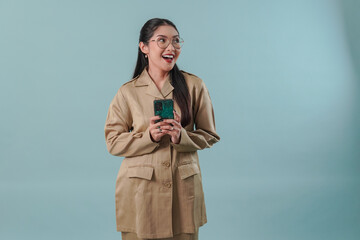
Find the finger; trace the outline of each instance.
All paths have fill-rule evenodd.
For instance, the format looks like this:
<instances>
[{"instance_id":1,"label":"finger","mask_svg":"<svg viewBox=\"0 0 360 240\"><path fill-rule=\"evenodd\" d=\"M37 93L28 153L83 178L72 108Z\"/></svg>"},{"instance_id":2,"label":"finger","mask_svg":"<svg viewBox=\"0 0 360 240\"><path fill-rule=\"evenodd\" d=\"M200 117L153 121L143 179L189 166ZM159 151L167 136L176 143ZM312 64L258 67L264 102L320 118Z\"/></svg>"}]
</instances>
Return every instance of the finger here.
<instances>
[{"instance_id":1,"label":"finger","mask_svg":"<svg viewBox=\"0 0 360 240\"><path fill-rule=\"evenodd\" d=\"M160 128L155 128L155 127L151 129L151 132L155 134L156 134L162 131L162 129Z\"/></svg>"},{"instance_id":2,"label":"finger","mask_svg":"<svg viewBox=\"0 0 360 240\"><path fill-rule=\"evenodd\" d=\"M173 126L165 126L161 128L164 130L171 131L172 132L176 132L176 133L180 131L180 128Z\"/></svg>"},{"instance_id":3,"label":"finger","mask_svg":"<svg viewBox=\"0 0 360 240\"><path fill-rule=\"evenodd\" d=\"M163 130L162 128L156 128L155 131L156 134L160 134Z\"/></svg>"},{"instance_id":4,"label":"finger","mask_svg":"<svg viewBox=\"0 0 360 240\"><path fill-rule=\"evenodd\" d=\"M156 133L159 134L165 135L168 130L169 132L169 129L164 129L164 127L163 127L156 129Z\"/></svg>"},{"instance_id":5,"label":"finger","mask_svg":"<svg viewBox=\"0 0 360 240\"><path fill-rule=\"evenodd\" d=\"M179 123L174 119L164 119L163 122L169 124Z\"/></svg>"},{"instance_id":6,"label":"finger","mask_svg":"<svg viewBox=\"0 0 360 240\"><path fill-rule=\"evenodd\" d=\"M161 127L162 124L163 126L163 123L161 122L157 122L159 123L150 124L150 127L148 128L153 129L157 129Z\"/></svg>"},{"instance_id":7,"label":"finger","mask_svg":"<svg viewBox=\"0 0 360 240\"><path fill-rule=\"evenodd\" d=\"M153 123L153 127L156 128L162 128L164 126L168 126L169 124L169 123L162 121L154 124Z\"/></svg>"},{"instance_id":8,"label":"finger","mask_svg":"<svg viewBox=\"0 0 360 240\"><path fill-rule=\"evenodd\" d=\"M172 132L176 135L180 133L181 128L174 127L171 131Z\"/></svg>"},{"instance_id":9,"label":"finger","mask_svg":"<svg viewBox=\"0 0 360 240\"><path fill-rule=\"evenodd\" d=\"M171 127L170 129L166 128L167 129L163 129L163 133L164 132L172 136L175 136L179 134L181 129L176 127Z\"/></svg>"},{"instance_id":10,"label":"finger","mask_svg":"<svg viewBox=\"0 0 360 240\"><path fill-rule=\"evenodd\" d=\"M164 127L162 126L158 126L155 124L156 125L152 125L152 127L150 129L151 133L159 133L163 131Z\"/></svg>"},{"instance_id":11,"label":"finger","mask_svg":"<svg viewBox=\"0 0 360 240\"><path fill-rule=\"evenodd\" d=\"M170 136L171 137L175 137L176 135L176 133L172 131L166 130L164 130L163 133Z\"/></svg>"},{"instance_id":12,"label":"finger","mask_svg":"<svg viewBox=\"0 0 360 240\"><path fill-rule=\"evenodd\" d=\"M170 124L171 124L175 127L180 127L181 129L181 124L177 121L173 119L165 119L164 122Z\"/></svg>"},{"instance_id":13,"label":"finger","mask_svg":"<svg viewBox=\"0 0 360 240\"><path fill-rule=\"evenodd\" d=\"M181 117L174 109L174 119L179 122L180 122L181 118Z\"/></svg>"},{"instance_id":14,"label":"finger","mask_svg":"<svg viewBox=\"0 0 360 240\"><path fill-rule=\"evenodd\" d=\"M172 124L175 126L173 127L181 128L182 126L180 122L174 121Z\"/></svg>"},{"instance_id":15,"label":"finger","mask_svg":"<svg viewBox=\"0 0 360 240\"><path fill-rule=\"evenodd\" d=\"M165 135L166 135L165 131L162 130L161 133L159 130L155 130L153 134L152 133L153 138L157 140L158 141Z\"/></svg>"},{"instance_id":16,"label":"finger","mask_svg":"<svg viewBox=\"0 0 360 240\"><path fill-rule=\"evenodd\" d=\"M181 122L181 118L177 113L175 116L174 114L174 119L173 120L180 123Z\"/></svg>"},{"instance_id":17,"label":"finger","mask_svg":"<svg viewBox=\"0 0 360 240\"><path fill-rule=\"evenodd\" d=\"M162 128L160 129L165 130L172 130L173 129L173 125L167 124L160 127Z\"/></svg>"},{"instance_id":18,"label":"finger","mask_svg":"<svg viewBox=\"0 0 360 240\"><path fill-rule=\"evenodd\" d=\"M150 122L151 124L155 124L155 121L161 119L161 117L159 116L154 116L150 118Z\"/></svg>"},{"instance_id":19,"label":"finger","mask_svg":"<svg viewBox=\"0 0 360 240\"><path fill-rule=\"evenodd\" d=\"M170 128L166 128L172 130L173 131L179 129L181 129L181 126L182 125L178 124L175 123L171 125Z\"/></svg>"},{"instance_id":20,"label":"finger","mask_svg":"<svg viewBox=\"0 0 360 240\"><path fill-rule=\"evenodd\" d=\"M153 137L153 138L155 142L160 142L160 141L162 137L163 136L158 134Z\"/></svg>"},{"instance_id":21,"label":"finger","mask_svg":"<svg viewBox=\"0 0 360 240\"><path fill-rule=\"evenodd\" d=\"M150 117L150 120L156 120L161 118L161 117L157 115L155 116Z\"/></svg>"},{"instance_id":22,"label":"finger","mask_svg":"<svg viewBox=\"0 0 360 240\"><path fill-rule=\"evenodd\" d=\"M180 118L180 114L178 113L174 110L173 113L174 111L174 115Z\"/></svg>"}]
</instances>

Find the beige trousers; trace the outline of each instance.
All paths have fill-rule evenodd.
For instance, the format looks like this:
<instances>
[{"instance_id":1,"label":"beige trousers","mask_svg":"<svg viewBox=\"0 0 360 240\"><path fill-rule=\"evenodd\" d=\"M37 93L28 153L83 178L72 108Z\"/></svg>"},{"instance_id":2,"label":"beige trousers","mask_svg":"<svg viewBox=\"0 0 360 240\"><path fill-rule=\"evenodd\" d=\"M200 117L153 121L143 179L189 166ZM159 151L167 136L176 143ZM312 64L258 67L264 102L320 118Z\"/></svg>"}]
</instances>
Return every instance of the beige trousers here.
<instances>
[{"instance_id":1,"label":"beige trousers","mask_svg":"<svg viewBox=\"0 0 360 240\"><path fill-rule=\"evenodd\" d=\"M177 235L173 235L175 236L171 238L160 238L156 240L198 240L198 228L197 231L195 233L191 234L187 233L182 233ZM137 237L136 233L128 232L121 232L122 240L147 240L149 239L145 239L139 238Z\"/></svg>"}]
</instances>

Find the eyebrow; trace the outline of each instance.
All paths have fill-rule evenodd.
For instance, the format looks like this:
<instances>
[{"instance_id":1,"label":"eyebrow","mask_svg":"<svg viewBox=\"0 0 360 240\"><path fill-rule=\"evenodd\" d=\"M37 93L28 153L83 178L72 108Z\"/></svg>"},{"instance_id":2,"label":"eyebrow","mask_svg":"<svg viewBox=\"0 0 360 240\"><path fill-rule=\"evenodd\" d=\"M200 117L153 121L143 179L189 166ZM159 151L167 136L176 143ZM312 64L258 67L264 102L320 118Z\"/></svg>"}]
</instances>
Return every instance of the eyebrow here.
<instances>
[{"instance_id":1,"label":"eyebrow","mask_svg":"<svg viewBox=\"0 0 360 240\"><path fill-rule=\"evenodd\" d=\"M159 36L164 37L168 37L164 35L157 35L157 38ZM173 35L173 37L178 37L180 35Z\"/></svg>"}]
</instances>

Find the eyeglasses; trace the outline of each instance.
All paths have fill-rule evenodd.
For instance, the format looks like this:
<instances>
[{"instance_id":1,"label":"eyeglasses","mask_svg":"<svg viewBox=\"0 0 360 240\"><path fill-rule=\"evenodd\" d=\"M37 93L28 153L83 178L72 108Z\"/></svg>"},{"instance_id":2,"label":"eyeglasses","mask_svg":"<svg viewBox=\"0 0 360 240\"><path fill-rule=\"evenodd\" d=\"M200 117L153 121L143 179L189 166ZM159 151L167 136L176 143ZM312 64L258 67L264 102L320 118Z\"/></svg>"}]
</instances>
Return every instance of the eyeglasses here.
<instances>
[{"instance_id":1,"label":"eyeglasses","mask_svg":"<svg viewBox=\"0 0 360 240\"><path fill-rule=\"evenodd\" d=\"M181 48L184 42L184 40L183 39L179 37L175 37L171 39L171 41L166 37L164 36L160 36L155 39L149 41L149 42L153 41L157 42L157 44L160 48L165 49L169 46L170 43L170 41L174 47L174 48L179 49Z\"/></svg>"}]
</instances>

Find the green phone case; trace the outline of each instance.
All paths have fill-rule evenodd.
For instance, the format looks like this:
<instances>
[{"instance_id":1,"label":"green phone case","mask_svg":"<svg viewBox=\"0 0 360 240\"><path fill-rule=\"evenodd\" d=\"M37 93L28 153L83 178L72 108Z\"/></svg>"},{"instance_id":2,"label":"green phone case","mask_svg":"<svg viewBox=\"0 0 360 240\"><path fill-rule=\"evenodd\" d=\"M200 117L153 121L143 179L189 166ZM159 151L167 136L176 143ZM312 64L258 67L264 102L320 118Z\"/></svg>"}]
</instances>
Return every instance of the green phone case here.
<instances>
[{"instance_id":1,"label":"green phone case","mask_svg":"<svg viewBox=\"0 0 360 240\"><path fill-rule=\"evenodd\" d=\"M154 110L155 116L160 116L161 118L162 119L174 119L173 108L173 100L171 99L166 99L164 100L154 100ZM157 120L156 122L160 121L162 120Z\"/></svg>"}]
</instances>

